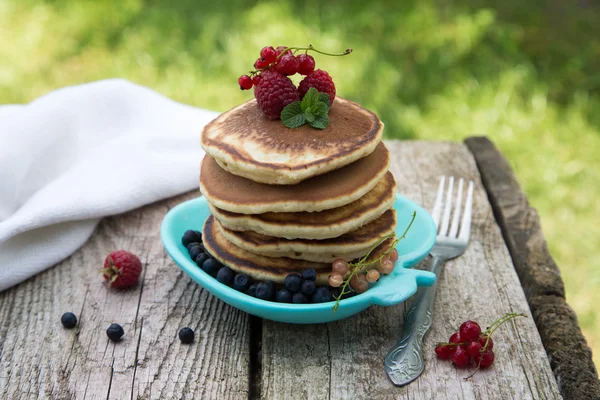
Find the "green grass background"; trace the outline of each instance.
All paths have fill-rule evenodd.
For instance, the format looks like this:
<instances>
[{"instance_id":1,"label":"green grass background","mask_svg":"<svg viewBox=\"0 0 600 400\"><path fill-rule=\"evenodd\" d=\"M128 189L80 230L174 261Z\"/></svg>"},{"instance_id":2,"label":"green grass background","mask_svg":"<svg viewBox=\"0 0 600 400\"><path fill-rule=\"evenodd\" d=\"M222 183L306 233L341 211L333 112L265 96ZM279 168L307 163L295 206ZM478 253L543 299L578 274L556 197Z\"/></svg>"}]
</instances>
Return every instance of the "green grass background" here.
<instances>
[{"instance_id":1,"label":"green grass background","mask_svg":"<svg viewBox=\"0 0 600 400\"><path fill-rule=\"evenodd\" d=\"M355 53L343 59L319 56L316 64L329 71L336 81L338 93L376 111L385 122L387 138L459 141L472 134L487 134L507 156L532 204L539 210L547 240L565 279L569 304L576 310L582 327L600 366L600 319L595 309L600 302L599 224L600 161L600 6L590 1L493 0L331 1L309 0L295 1L107 0L0 0L0 103L25 103L55 88L110 77L121 77L151 87L181 102L222 111L249 98L251 93L238 90L236 77L249 70L263 45L313 45L333 52L352 47Z\"/></svg>"}]
</instances>

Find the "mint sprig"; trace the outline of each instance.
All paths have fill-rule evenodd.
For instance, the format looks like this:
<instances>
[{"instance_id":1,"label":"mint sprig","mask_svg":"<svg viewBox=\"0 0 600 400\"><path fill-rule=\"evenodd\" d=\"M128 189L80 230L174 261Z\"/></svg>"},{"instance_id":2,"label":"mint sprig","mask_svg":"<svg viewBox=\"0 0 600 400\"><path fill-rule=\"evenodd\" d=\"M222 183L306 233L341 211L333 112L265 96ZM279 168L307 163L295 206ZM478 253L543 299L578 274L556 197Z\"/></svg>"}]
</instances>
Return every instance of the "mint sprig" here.
<instances>
[{"instance_id":1,"label":"mint sprig","mask_svg":"<svg viewBox=\"0 0 600 400\"><path fill-rule=\"evenodd\" d=\"M284 108L281 113L281 119L285 126L289 128L297 128L307 123L312 127L318 129L325 129L328 125L330 121L328 115L331 104L329 95L325 93L320 93L312 86L307 92L302 100L291 103Z\"/></svg>"}]
</instances>

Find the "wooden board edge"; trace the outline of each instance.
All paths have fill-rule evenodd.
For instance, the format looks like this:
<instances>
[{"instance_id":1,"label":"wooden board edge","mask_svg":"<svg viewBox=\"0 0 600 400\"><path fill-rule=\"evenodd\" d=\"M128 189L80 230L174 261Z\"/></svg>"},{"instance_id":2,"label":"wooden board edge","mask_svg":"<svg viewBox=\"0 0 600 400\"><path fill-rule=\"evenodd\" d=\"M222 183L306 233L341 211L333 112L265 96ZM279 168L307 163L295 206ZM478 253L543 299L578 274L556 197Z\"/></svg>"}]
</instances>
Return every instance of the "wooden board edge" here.
<instances>
[{"instance_id":1,"label":"wooden board edge","mask_svg":"<svg viewBox=\"0 0 600 400\"><path fill-rule=\"evenodd\" d=\"M592 357L592 353L579 326L576 315L565 299L564 285L558 267L549 253L537 213L529 204L508 162L488 137L468 137L464 142L474 157L495 216L510 253L550 361L551 366L562 395L566 399L600 398L600 383Z\"/></svg>"}]
</instances>

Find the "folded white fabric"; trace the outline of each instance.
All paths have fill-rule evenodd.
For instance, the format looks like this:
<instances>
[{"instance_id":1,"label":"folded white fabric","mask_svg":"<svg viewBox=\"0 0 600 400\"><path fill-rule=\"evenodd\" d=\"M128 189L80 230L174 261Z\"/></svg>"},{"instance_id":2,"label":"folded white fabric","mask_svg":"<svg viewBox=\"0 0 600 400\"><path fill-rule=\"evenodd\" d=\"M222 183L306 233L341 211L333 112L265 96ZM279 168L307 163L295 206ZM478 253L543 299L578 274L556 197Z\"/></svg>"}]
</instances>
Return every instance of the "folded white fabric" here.
<instances>
[{"instance_id":1,"label":"folded white fabric","mask_svg":"<svg viewBox=\"0 0 600 400\"><path fill-rule=\"evenodd\" d=\"M114 79L65 88L50 93L26 105L0 106L0 291L31 277L65 258L87 241L101 217L121 213L198 187L199 162L204 154L199 144L199 132L217 113L177 103L149 89L124 80Z\"/></svg>"}]
</instances>

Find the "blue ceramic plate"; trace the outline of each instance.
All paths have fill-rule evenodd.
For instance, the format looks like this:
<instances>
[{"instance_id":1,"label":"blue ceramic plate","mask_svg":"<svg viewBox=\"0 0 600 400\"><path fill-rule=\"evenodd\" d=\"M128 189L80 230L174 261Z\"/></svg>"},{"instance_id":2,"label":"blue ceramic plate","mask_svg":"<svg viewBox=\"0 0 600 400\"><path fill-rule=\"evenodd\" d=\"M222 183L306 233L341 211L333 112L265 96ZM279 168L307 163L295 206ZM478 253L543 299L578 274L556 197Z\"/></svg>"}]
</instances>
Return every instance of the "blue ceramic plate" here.
<instances>
[{"instance_id":1,"label":"blue ceramic plate","mask_svg":"<svg viewBox=\"0 0 600 400\"><path fill-rule=\"evenodd\" d=\"M392 274L384 276L365 293L341 301L337 311L333 311L334 302L311 304L292 304L271 302L251 297L222 284L199 268L189 257L187 249L181 244L181 238L184 232L189 229L201 230L204 223L209 215L206 200L202 197L187 201L175 207L168 212L161 225L161 235L164 246L168 253L184 272L209 292L230 305L251 314L271 320L290 323L323 323L342 319L358 313L372 305L391 306L402 302L414 294L419 286L431 286L436 279L433 273L409 268L423 259L429 252L434 244L436 236L436 227L431 217L423 208L398 195L394 205L398 220L396 234L401 235L411 220L413 211L416 211L416 218L406 237L396 246L400 257Z\"/></svg>"}]
</instances>

